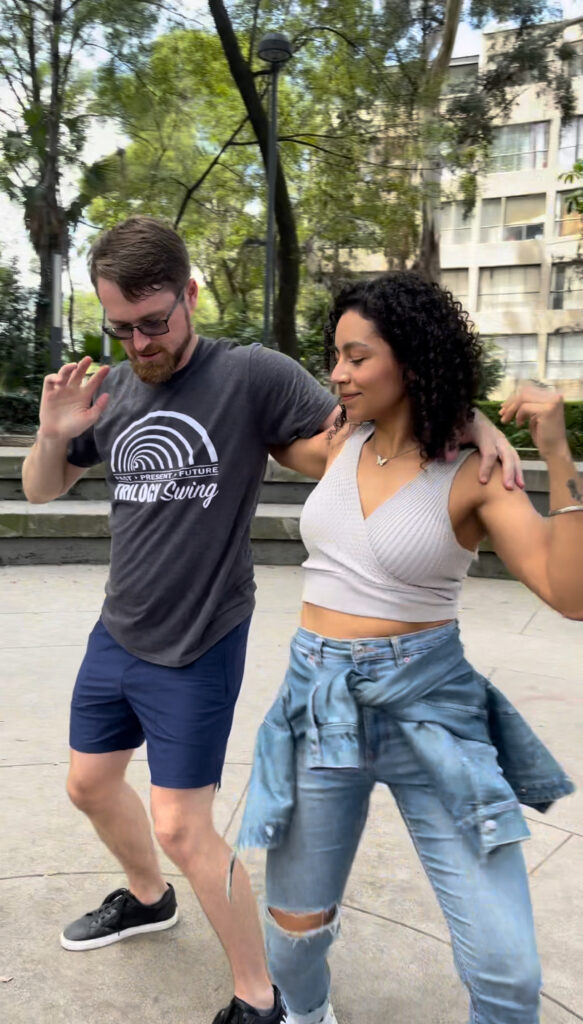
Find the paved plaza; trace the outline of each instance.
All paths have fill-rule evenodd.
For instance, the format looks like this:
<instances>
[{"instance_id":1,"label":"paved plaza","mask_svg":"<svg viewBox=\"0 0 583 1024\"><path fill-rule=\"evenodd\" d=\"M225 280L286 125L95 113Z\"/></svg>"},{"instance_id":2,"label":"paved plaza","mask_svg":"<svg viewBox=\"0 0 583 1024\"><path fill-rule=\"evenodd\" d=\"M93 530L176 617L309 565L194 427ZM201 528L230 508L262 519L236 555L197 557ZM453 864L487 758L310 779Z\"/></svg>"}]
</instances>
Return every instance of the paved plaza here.
<instances>
[{"instance_id":1,"label":"paved plaza","mask_svg":"<svg viewBox=\"0 0 583 1024\"><path fill-rule=\"evenodd\" d=\"M57 937L64 923L99 904L104 894L125 883L117 865L65 796L68 702L74 678L102 600L106 567L69 565L0 569L0 791L2 795L2 828L0 834L0 1020L5 1024L210 1024L217 1009L231 998L231 982L226 960L188 885L168 860L164 864L180 898L181 922L169 932L141 937L85 954L62 951ZM526 811L532 837L524 848L529 869L545 979L542 1024L567 1024L583 1020L583 626L559 617L516 582L470 578L464 585L461 624L468 657L514 701L579 786L578 793L559 802L546 816ZM380 787L374 793L367 830L345 894L342 935L332 954L334 1004L340 1024L466 1024L466 996L454 972L446 926L389 794ZM257 568L258 606L254 617L245 677L216 808L216 827L232 842L238 831L257 727L280 682L286 664L289 639L297 622L300 594L300 572L295 566ZM130 767L129 778L147 800L148 774L143 748ZM257 891L261 892L262 856L256 853L245 856Z\"/></svg>"}]
</instances>

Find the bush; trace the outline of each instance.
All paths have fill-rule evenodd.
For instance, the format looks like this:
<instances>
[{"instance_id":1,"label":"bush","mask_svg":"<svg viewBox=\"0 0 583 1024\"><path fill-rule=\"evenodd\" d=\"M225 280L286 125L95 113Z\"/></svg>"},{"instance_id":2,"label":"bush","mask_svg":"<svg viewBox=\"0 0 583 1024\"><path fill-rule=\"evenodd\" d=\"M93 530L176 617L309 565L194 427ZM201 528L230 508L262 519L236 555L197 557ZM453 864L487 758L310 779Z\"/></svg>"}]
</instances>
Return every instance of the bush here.
<instances>
[{"instance_id":1,"label":"bush","mask_svg":"<svg viewBox=\"0 0 583 1024\"><path fill-rule=\"evenodd\" d=\"M522 458L529 458L536 459L540 457L534 445L528 427L517 427L515 423L505 424L500 424L499 413L502 401L479 401L477 405L505 435L513 446L518 449ZM578 460L583 460L583 401L565 401L565 418L567 430L567 436L573 457Z\"/></svg>"},{"instance_id":2,"label":"bush","mask_svg":"<svg viewBox=\"0 0 583 1024\"><path fill-rule=\"evenodd\" d=\"M38 426L38 399L34 394L26 393L5 392L0 394L0 431L19 433L35 433Z\"/></svg>"},{"instance_id":3,"label":"bush","mask_svg":"<svg viewBox=\"0 0 583 1024\"><path fill-rule=\"evenodd\" d=\"M483 344L483 353L480 368L480 377L478 391L478 396L480 400L486 401L491 393L498 387L505 375L505 367L504 363L500 357L501 351L492 338L482 336L481 340Z\"/></svg>"}]
</instances>

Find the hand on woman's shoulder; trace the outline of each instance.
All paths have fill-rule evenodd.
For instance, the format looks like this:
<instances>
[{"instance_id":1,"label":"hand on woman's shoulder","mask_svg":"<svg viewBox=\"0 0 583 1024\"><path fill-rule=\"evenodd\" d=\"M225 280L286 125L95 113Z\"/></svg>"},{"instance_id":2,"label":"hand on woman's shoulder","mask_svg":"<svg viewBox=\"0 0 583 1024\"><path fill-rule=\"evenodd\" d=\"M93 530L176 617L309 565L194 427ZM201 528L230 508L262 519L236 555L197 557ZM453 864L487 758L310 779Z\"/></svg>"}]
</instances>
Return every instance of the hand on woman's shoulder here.
<instances>
[{"instance_id":1,"label":"hand on woman's shoulder","mask_svg":"<svg viewBox=\"0 0 583 1024\"><path fill-rule=\"evenodd\" d=\"M341 427L332 427L328 432L328 455L326 468L328 468L334 460L341 452L346 442L362 425L345 422Z\"/></svg>"}]
</instances>

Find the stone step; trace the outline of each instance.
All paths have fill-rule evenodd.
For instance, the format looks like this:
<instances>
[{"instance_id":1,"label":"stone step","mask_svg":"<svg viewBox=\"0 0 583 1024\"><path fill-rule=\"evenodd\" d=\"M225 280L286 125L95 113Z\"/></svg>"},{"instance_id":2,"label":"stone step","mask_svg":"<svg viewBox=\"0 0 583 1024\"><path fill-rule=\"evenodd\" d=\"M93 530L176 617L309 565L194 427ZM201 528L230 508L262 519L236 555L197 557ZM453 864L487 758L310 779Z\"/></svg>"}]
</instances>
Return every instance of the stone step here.
<instances>
[{"instance_id":1,"label":"stone step","mask_svg":"<svg viewBox=\"0 0 583 1024\"><path fill-rule=\"evenodd\" d=\"M259 500L264 503L284 503L303 504L315 485L315 481L279 465L275 460L269 457ZM13 447L0 447L0 500L24 500L21 482L22 463L28 452L27 448ZM89 469L71 490L63 498L57 499L60 503L64 501L92 501L107 500L107 489L103 464Z\"/></svg>"},{"instance_id":2,"label":"stone step","mask_svg":"<svg viewBox=\"0 0 583 1024\"><path fill-rule=\"evenodd\" d=\"M14 446L0 448L0 565L21 564L106 563L109 558L108 506L103 466L92 467L69 494L47 505L30 505L25 501L20 484L22 462L29 449ZM252 525L251 535L254 559L257 564L300 564L306 555L299 533L299 518L302 506L316 482L281 466L270 458L267 465L259 504ZM544 462L527 461L523 466L527 490L534 505L543 515L548 509L548 475ZM508 573L486 540L481 547L479 560L472 564L470 575L508 578ZM583 462L577 468L583 471Z\"/></svg>"},{"instance_id":3,"label":"stone step","mask_svg":"<svg viewBox=\"0 0 583 1024\"><path fill-rule=\"evenodd\" d=\"M25 501L0 500L0 565L86 563L106 564L110 558L109 502L86 500L82 502L64 499L53 503L31 505ZM251 539L255 564L300 564L307 555L298 530L302 504L259 503L251 526ZM471 565L470 575L509 578L508 574L487 540L481 544L479 560Z\"/></svg>"},{"instance_id":4,"label":"stone step","mask_svg":"<svg viewBox=\"0 0 583 1024\"><path fill-rule=\"evenodd\" d=\"M83 563L107 563L109 559L110 537L108 517L110 503L103 501L86 501L62 500L52 503L31 505L25 501L0 500L0 565ZM306 556L299 532L299 521L302 504L260 503L250 527L254 559L257 564L299 564Z\"/></svg>"},{"instance_id":5,"label":"stone step","mask_svg":"<svg viewBox=\"0 0 583 1024\"><path fill-rule=\"evenodd\" d=\"M315 485L315 481L281 466L269 457L260 494L260 503L265 504L293 504L302 505ZM13 446L0 448L0 501L24 501L21 484L22 463L29 449ZM104 466L90 468L66 496L57 500L59 505L72 502L81 504L98 501L107 501L107 490L105 481ZM543 515L548 511L548 475L545 463L541 461L527 461L522 464L527 492L536 509ZM578 463L579 472L583 472L583 463Z\"/></svg>"}]
</instances>

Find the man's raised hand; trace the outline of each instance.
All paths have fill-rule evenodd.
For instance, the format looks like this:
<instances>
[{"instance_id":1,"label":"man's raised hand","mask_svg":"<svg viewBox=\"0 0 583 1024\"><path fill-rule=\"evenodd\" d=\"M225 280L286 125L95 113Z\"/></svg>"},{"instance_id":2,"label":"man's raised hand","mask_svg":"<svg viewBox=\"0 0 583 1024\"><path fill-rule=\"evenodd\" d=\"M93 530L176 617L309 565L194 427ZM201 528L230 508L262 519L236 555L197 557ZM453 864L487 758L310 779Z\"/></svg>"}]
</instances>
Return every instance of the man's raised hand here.
<instances>
[{"instance_id":1,"label":"man's raised hand","mask_svg":"<svg viewBox=\"0 0 583 1024\"><path fill-rule=\"evenodd\" d=\"M109 396L106 392L102 394L92 403L93 397L110 370L109 366L103 366L90 378L86 380L86 373L92 361L90 356L86 356L78 363L72 363L62 366L58 372L48 375L44 381L39 414L40 429L39 434L46 438L68 441L80 435L98 420L107 404Z\"/></svg>"}]
</instances>

